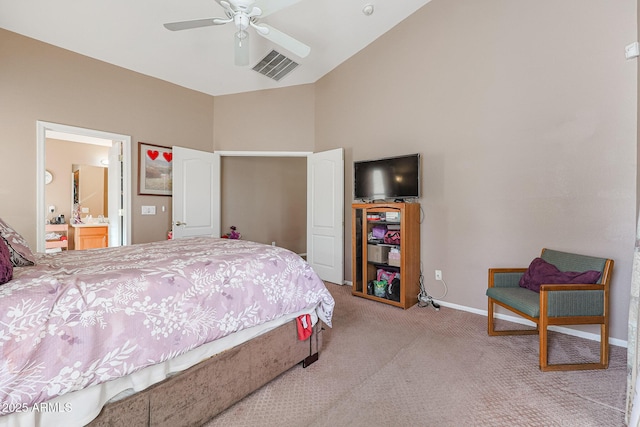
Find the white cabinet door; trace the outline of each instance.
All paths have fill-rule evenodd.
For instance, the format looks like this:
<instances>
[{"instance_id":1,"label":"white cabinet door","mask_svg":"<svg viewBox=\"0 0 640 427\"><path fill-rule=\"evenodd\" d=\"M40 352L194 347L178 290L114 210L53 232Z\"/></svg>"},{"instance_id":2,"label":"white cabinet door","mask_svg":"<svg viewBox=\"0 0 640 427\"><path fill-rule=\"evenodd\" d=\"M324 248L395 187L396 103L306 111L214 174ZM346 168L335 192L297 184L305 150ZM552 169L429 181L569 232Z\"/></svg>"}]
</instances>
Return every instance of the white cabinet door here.
<instances>
[{"instance_id":1,"label":"white cabinet door","mask_svg":"<svg viewBox=\"0 0 640 427\"><path fill-rule=\"evenodd\" d=\"M322 279L337 284L343 284L344 274L343 238L344 230L344 171L343 148L308 155L307 167L307 260Z\"/></svg>"},{"instance_id":2,"label":"white cabinet door","mask_svg":"<svg viewBox=\"0 0 640 427\"><path fill-rule=\"evenodd\" d=\"M200 235L211 235L220 237L220 155L213 153L173 146L173 151L172 216L172 226L173 238L177 238Z\"/></svg>"}]
</instances>

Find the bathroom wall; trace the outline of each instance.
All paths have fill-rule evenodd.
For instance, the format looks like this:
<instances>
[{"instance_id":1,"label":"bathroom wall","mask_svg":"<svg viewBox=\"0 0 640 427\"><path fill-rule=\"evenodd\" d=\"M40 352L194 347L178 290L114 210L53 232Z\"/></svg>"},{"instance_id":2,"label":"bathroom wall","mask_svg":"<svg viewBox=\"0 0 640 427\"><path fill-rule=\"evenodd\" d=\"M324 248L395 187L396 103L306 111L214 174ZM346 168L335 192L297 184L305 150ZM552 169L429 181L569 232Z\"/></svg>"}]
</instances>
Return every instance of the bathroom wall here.
<instances>
[{"instance_id":1,"label":"bathroom wall","mask_svg":"<svg viewBox=\"0 0 640 427\"><path fill-rule=\"evenodd\" d=\"M73 203L72 196L72 177L74 164L105 167L100 162L104 159L108 159L108 147L94 145L54 139L46 139L45 168L53 174L53 181L45 187L45 205L47 209L47 219L63 214L68 222L71 218L71 211ZM49 212L49 206L55 206L55 212Z\"/></svg>"}]
</instances>

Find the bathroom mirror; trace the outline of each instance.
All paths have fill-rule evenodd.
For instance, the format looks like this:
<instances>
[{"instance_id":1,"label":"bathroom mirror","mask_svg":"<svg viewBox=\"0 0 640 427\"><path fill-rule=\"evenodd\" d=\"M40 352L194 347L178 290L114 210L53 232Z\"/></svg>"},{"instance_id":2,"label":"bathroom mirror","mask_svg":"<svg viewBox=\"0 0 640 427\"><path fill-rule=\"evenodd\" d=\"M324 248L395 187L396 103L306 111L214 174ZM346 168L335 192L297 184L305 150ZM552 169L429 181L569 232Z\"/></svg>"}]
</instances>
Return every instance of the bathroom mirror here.
<instances>
[{"instance_id":1,"label":"bathroom mirror","mask_svg":"<svg viewBox=\"0 0 640 427\"><path fill-rule=\"evenodd\" d=\"M74 206L79 203L80 209L80 216L84 218L90 215L95 219L101 216L108 217L108 169L105 167L72 164L72 212L74 212Z\"/></svg>"}]
</instances>

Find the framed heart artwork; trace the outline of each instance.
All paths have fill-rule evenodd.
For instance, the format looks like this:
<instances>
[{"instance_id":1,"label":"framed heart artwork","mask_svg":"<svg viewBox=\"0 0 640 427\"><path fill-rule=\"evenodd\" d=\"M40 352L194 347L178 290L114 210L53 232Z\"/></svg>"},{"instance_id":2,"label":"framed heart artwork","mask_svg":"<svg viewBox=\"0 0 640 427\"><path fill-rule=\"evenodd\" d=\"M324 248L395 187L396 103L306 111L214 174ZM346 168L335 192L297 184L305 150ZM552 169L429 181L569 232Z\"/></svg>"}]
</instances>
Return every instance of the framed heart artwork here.
<instances>
[{"instance_id":1,"label":"framed heart artwork","mask_svg":"<svg viewBox=\"0 0 640 427\"><path fill-rule=\"evenodd\" d=\"M172 149L170 148L142 142L138 142L138 194L143 195L155 195L172 196Z\"/></svg>"}]
</instances>

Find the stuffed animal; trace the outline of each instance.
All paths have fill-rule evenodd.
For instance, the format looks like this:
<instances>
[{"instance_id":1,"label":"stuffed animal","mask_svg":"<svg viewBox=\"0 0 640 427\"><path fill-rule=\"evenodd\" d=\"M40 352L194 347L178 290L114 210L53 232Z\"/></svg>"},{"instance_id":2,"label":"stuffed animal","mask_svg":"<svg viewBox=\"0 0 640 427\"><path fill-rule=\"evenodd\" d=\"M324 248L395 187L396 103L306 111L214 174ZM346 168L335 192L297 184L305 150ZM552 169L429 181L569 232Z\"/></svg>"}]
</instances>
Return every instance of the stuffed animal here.
<instances>
[{"instance_id":1,"label":"stuffed animal","mask_svg":"<svg viewBox=\"0 0 640 427\"><path fill-rule=\"evenodd\" d=\"M229 238L232 239L238 239L241 237L240 233L236 231L236 227L234 226L232 226L230 227L231 231L229 234Z\"/></svg>"},{"instance_id":2,"label":"stuffed animal","mask_svg":"<svg viewBox=\"0 0 640 427\"><path fill-rule=\"evenodd\" d=\"M232 226L230 227L231 231L230 232L223 236L221 237L225 238L234 239L239 239L241 238L241 234L235 230L237 230L238 229L234 226Z\"/></svg>"}]
</instances>

